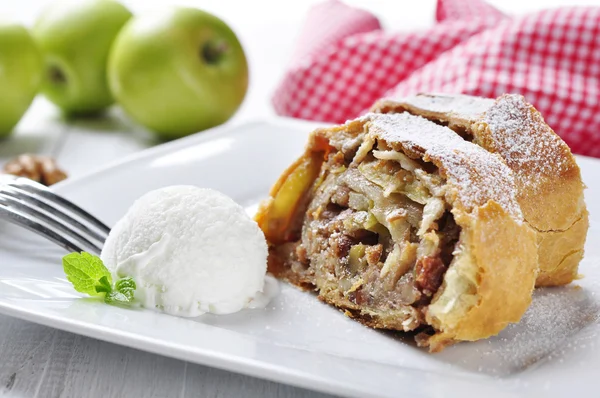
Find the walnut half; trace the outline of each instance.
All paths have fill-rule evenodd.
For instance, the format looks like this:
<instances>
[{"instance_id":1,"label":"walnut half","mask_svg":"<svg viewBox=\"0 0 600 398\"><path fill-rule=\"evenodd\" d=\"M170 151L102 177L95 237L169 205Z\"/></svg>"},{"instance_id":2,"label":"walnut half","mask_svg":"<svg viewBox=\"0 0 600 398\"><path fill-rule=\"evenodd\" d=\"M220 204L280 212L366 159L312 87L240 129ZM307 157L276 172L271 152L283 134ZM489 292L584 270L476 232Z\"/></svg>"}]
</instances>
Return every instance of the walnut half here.
<instances>
[{"instance_id":1,"label":"walnut half","mask_svg":"<svg viewBox=\"0 0 600 398\"><path fill-rule=\"evenodd\" d=\"M67 178L66 173L61 170L57 165L54 159L49 157L30 154L23 154L5 164L3 171L4 173L28 178L48 186L52 185Z\"/></svg>"}]
</instances>

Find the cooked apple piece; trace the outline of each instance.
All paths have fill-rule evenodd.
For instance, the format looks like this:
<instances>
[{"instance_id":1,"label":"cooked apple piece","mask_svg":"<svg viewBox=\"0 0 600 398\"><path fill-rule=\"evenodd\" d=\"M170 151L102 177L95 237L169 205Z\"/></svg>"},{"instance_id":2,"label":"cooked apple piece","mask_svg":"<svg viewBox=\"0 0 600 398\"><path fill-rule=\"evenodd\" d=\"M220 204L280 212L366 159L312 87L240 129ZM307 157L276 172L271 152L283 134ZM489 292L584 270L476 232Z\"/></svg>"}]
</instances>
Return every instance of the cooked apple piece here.
<instances>
[{"instance_id":1,"label":"cooked apple piece","mask_svg":"<svg viewBox=\"0 0 600 398\"><path fill-rule=\"evenodd\" d=\"M278 244L292 240L292 236L298 232L290 227L298 211L301 211L301 204L305 202L306 195L315 181L320 171L321 165L323 161L323 156L319 153L314 153L302 157L286 170L286 178L279 181L281 182L272 188L271 195L272 198L263 205L268 207L268 212L258 212L263 215L257 219L258 224L264 232L268 241Z\"/></svg>"}]
</instances>

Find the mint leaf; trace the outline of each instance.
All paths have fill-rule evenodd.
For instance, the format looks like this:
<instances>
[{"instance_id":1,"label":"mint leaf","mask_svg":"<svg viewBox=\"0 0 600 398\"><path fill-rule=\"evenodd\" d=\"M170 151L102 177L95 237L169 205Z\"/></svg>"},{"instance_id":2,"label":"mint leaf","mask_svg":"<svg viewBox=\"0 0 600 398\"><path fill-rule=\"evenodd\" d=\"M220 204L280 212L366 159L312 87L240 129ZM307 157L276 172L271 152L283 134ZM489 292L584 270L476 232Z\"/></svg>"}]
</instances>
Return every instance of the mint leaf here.
<instances>
[{"instance_id":1,"label":"mint leaf","mask_svg":"<svg viewBox=\"0 0 600 398\"><path fill-rule=\"evenodd\" d=\"M102 262L100 258L85 252L81 253L72 253L63 257L63 267L68 280L73 284L75 290L94 296L99 296L104 295L104 301L109 304L126 304L133 301L136 284L134 280L130 277L126 277L117 281L113 288L111 274Z\"/></svg>"},{"instance_id":2,"label":"mint leaf","mask_svg":"<svg viewBox=\"0 0 600 398\"><path fill-rule=\"evenodd\" d=\"M131 301L127 296L122 293L118 291L111 291L105 295L104 301L108 304L125 304L130 302Z\"/></svg>"},{"instance_id":3,"label":"mint leaf","mask_svg":"<svg viewBox=\"0 0 600 398\"><path fill-rule=\"evenodd\" d=\"M115 290L127 297L128 301L132 301L134 297L134 293L137 287L135 282L133 278L129 277L125 277L117 281L115 285Z\"/></svg>"},{"instance_id":4,"label":"mint leaf","mask_svg":"<svg viewBox=\"0 0 600 398\"><path fill-rule=\"evenodd\" d=\"M133 300L136 287L135 281L130 277L126 277L117 281L113 290L109 292L105 295L105 302L109 304L124 304L129 303Z\"/></svg>"},{"instance_id":5,"label":"mint leaf","mask_svg":"<svg viewBox=\"0 0 600 398\"><path fill-rule=\"evenodd\" d=\"M63 257L63 268L67 278L73 285L76 291L93 296L97 296L101 294L107 286L112 290L112 278L109 270L105 267L100 258L85 252L80 253L71 253ZM100 290L95 289L99 286Z\"/></svg>"},{"instance_id":6,"label":"mint leaf","mask_svg":"<svg viewBox=\"0 0 600 398\"><path fill-rule=\"evenodd\" d=\"M95 291L98 293L108 293L112 291L112 287L110 282L106 276L103 276L99 281L99 285L95 285Z\"/></svg>"}]
</instances>

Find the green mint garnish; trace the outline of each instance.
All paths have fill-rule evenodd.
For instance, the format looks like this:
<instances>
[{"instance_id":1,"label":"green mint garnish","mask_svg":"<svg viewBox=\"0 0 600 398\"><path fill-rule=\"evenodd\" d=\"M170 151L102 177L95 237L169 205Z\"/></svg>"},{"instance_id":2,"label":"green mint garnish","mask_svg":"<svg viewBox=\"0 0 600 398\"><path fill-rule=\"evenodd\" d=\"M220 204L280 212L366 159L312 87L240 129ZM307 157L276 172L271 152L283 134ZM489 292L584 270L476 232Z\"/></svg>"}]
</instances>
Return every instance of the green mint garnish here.
<instances>
[{"instance_id":1,"label":"green mint garnish","mask_svg":"<svg viewBox=\"0 0 600 398\"><path fill-rule=\"evenodd\" d=\"M105 297L105 302L109 304L116 303L128 303L133 300L136 287L135 281L130 277L126 277L117 281L115 285L115 289L112 291L107 293Z\"/></svg>"},{"instance_id":2,"label":"green mint garnish","mask_svg":"<svg viewBox=\"0 0 600 398\"><path fill-rule=\"evenodd\" d=\"M104 299L105 303L110 304L125 304L130 302L127 297L122 293L117 291L113 291L111 292L106 294Z\"/></svg>"},{"instance_id":3,"label":"green mint garnish","mask_svg":"<svg viewBox=\"0 0 600 398\"><path fill-rule=\"evenodd\" d=\"M98 282L99 284L95 286L95 291L98 293L108 293L112 291L111 281L105 276L103 276Z\"/></svg>"},{"instance_id":4,"label":"green mint garnish","mask_svg":"<svg viewBox=\"0 0 600 398\"><path fill-rule=\"evenodd\" d=\"M63 257L63 268L68 280L72 283L76 291L93 296L100 296L104 295L104 301L109 304L125 304L133 301L136 287L135 281L130 277L126 277L118 280L113 287L111 273L104 265L100 258L83 251L82 253L72 253Z\"/></svg>"},{"instance_id":5,"label":"green mint garnish","mask_svg":"<svg viewBox=\"0 0 600 398\"><path fill-rule=\"evenodd\" d=\"M63 257L63 268L68 280L72 283L76 291L93 296L97 296L100 292L96 290L96 286L103 286L107 285L110 289L112 282L112 278L109 270L105 267L100 258L85 252L80 253L72 253ZM104 283L99 281L104 278Z\"/></svg>"}]
</instances>

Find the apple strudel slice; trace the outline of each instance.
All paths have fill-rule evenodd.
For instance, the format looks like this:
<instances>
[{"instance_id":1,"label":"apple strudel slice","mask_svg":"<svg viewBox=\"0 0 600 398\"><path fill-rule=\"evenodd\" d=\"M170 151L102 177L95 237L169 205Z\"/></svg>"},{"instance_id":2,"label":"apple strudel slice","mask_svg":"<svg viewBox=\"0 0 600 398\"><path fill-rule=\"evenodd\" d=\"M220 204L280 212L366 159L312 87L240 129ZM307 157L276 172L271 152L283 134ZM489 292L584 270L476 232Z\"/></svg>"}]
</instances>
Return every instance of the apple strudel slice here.
<instances>
[{"instance_id":1,"label":"apple strudel slice","mask_svg":"<svg viewBox=\"0 0 600 398\"><path fill-rule=\"evenodd\" d=\"M270 245L269 271L279 278L306 289L316 289L320 299L341 309L348 315L371 327L404 331L419 331L417 341L434 352L455 341L480 339L496 334L509 323L518 321L529 305L537 270L537 252L535 234L524 221L516 197L516 187L512 172L499 157L465 140L449 129L408 113L393 114L371 114L340 126L316 130L311 134L305 153L283 173L271 190L271 197L262 203L256 218Z\"/></svg>"},{"instance_id":2,"label":"apple strudel slice","mask_svg":"<svg viewBox=\"0 0 600 398\"><path fill-rule=\"evenodd\" d=\"M550 286L567 284L577 277L578 266L582 256L589 223L583 192L584 187L579 168L568 146L545 122L541 114L520 95L504 95L495 100L463 95L421 94L403 99L382 99L374 105L373 111L387 113L406 111L449 127L460 135L491 152L499 154L514 173L517 187L517 197L526 221L536 230L539 247L538 251L540 271L536 282L536 286Z\"/></svg>"}]
</instances>

